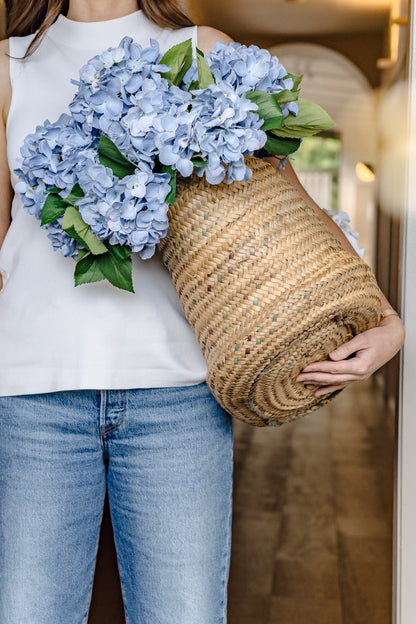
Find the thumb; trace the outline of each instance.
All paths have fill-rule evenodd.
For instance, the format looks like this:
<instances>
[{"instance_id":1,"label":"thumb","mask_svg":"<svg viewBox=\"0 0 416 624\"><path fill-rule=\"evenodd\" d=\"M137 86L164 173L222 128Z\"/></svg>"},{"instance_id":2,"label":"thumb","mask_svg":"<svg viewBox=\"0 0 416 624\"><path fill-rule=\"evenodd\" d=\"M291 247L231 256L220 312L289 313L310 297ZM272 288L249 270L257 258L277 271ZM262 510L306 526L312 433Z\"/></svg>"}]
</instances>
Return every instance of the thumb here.
<instances>
[{"instance_id":1,"label":"thumb","mask_svg":"<svg viewBox=\"0 0 416 624\"><path fill-rule=\"evenodd\" d=\"M330 353L329 356L332 360L336 361L343 360L347 358L365 346L365 339L359 334Z\"/></svg>"}]
</instances>

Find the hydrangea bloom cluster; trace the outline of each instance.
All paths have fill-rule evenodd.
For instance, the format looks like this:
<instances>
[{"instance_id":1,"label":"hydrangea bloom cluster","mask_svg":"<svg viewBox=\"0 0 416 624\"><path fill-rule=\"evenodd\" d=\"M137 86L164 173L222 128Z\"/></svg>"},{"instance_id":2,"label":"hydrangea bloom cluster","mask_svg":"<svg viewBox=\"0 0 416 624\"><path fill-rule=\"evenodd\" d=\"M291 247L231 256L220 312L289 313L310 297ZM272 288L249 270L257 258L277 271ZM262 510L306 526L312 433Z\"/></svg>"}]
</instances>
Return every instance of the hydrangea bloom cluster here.
<instances>
[{"instance_id":1,"label":"hydrangea bloom cluster","mask_svg":"<svg viewBox=\"0 0 416 624\"><path fill-rule=\"evenodd\" d=\"M179 159L184 150L184 144L189 159L197 155L206 161L205 165L195 168L199 176L205 175L208 182L216 185L223 180L227 170L227 183L239 180L249 180L252 171L244 164L244 155L251 155L257 150L263 147L267 138L266 133L261 130L263 122L256 112L258 106L243 96L238 96L233 88L225 82L207 86L207 88L194 91L191 111L187 115L187 124L181 125L179 120L178 129L170 135L161 133L155 138L159 149L159 159L165 164L170 164L184 175L189 175L193 169L193 163L188 159L189 168L187 173L181 171Z\"/></svg>"},{"instance_id":2,"label":"hydrangea bloom cluster","mask_svg":"<svg viewBox=\"0 0 416 624\"><path fill-rule=\"evenodd\" d=\"M111 49L92 59L80 70L80 81L72 81L78 85L78 90L69 108L74 119L88 132L101 132L113 141L123 154L132 162L136 163L145 161L153 168L158 152L155 142L155 136L158 130L154 126L155 120L167 114L169 118L176 118L187 110L193 97L187 92L169 84L161 73L168 71L168 67L159 63L161 56L157 42L152 39L150 47L143 49L129 37L125 37L117 48Z\"/></svg>"},{"instance_id":3,"label":"hydrangea bloom cluster","mask_svg":"<svg viewBox=\"0 0 416 624\"><path fill-rule=\"evenodd\" d=\"M266 49L262 49L255 45L247 46L234 42L227 44L223 42L217 42L212 50L205 56L217 84L223 81L230 85L239 95L255 90L260 90L269 93L278 93L285 90L291 90L294 84L292 78L288 77L288 72L279 62L278 58L270 54ZM295 101L281 105L284 119L291 113L297 115L299 109ZM197 68L195 62L185 76L185 82L189 84L197 79Z\"/></svg>"},{"instance_id":4,"label":"hydrangea bloom cluster","mask_svg":"<svg viewBox=\"0 0 416 624\"><path fill-rule=\"evenodd\" d=\"M133 252L138 252L142 258L150 258L154 253L156 244L167 234L168 226L166 198L170 191L170 174L154 173L147 163L140 163L133 174L120 179L107 167L103 166L98 160L96 150L89 150L81 154L81 162L77 168L77 180L85 195L76 202L81 217L100 241L108 240L111 245L128 245Z\"/></svg>"},{"instance_id":5,"label":"hydrangea bloom cluster","mask_svg":"<svg viewBox=\"0 0 416 624\"><path fill-rule=\"evenodd\" d=\"M21 178L16 186L16 192L20 193L26 211L37 219L41 220L43 206L48 196L48 191L54 187L63 188L63 195L67 195L76 183L76 170L79 154L88 149L94 147L92 137L85 133L68 114L62 114L56 122L52 123L47 120L43 125L36 128L35 132L26 136L21 151L21 156L18 160L19 169L15 170ZM62 217L57 220L44 226L53 245L54 249L60 249L64 256L70 256L76 259L80 245L61 228Z\"/></svg>"},{"instance_id":6,"label":"hydrangea bloom cluster","mask_svg":"<svg viewBox=\"0 0 416 624\"><path fill-rule=\"evenodd\" d=\"M354 249L361 258L364 255L365 249L359 246L357 241L359 237L359 233L352 230L350 223L350 218L348 214L344 211L336 211L325 209L324 210L326 213L339 227L343 232L346 237Z\"/></svg>"},{"instance_id":7,"label":"hydrangea bloom cluster","mask_svg":"<svg viewBox=\"0 0 416 624\"><path fill-rule=\"evenodd\" d=\"M67 197L75 185L79 184L84 196L75 202L84 221L101 241L109 240L110 244L125 244L145 258L153 256L156 243L167 234L168 227L166 198L170 190L170 174L155 173L145 162L139 164L134 174L120 180L111 170L100 163L98 155L99 133L89 129L75 121L73 117L64 114L54 123L47 122L42 126L37 127L35 133L27 136L21 151L22 156L19 160L20 167L17 171L20 178L15 190L21 194L25 210L40 220L42 216L42 209L50 191L55 187L61 190L59 194L63 198ZM63 255L77 258L80 245L62 229L62 216L44 226L55 249L60 249Z\"/></svg>"}]
</instances>

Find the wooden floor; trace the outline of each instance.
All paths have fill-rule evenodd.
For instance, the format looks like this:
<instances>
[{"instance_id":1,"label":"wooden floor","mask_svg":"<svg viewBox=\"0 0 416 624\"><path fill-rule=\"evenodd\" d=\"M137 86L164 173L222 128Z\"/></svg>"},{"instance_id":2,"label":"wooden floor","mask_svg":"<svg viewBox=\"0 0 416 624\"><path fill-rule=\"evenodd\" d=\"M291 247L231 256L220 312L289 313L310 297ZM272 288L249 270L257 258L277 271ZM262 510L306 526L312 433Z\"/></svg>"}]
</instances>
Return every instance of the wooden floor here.
<instances>
[{"instance_id":1,"label":"wooden floor","mask_svg":"<svg viewBox=\"0 0 416 624\"><path fill-rule=\"evenodd\" d=\"M386 624L391 624L393 458L394 448L394 425L392 415L386 412L368 381L343 392L333 403L301 420L277 429L259 429L235 421L235 477L233 545L229 592L229 624ZM124 624L108 516L103 528L89 624Z\"/></svg>"}]
</instances>

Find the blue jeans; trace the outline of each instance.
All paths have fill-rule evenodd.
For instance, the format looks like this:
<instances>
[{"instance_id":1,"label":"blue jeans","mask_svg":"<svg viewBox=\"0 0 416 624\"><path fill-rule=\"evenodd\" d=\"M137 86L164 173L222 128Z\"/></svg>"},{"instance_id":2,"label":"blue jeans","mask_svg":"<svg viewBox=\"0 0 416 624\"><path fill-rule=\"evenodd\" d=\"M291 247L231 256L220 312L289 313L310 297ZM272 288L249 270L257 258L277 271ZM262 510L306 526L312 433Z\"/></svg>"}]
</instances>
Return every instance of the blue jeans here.
<instances>
[{"instance_id":1,"label":"blue jeans","mask_svg":"<svg viewBox=\"0 0 416 624\"><path fill-rule=\"evenodd\" d=\"M0 624L81 624L87 621L105 492L108 491L127 624L222 624L226 622L226 592L230 554L232 475L232 430L230 416L219 407L204 382L196 386L155 389L97 391L89 390L0 398Z\"/></svg>"}]
</instances>

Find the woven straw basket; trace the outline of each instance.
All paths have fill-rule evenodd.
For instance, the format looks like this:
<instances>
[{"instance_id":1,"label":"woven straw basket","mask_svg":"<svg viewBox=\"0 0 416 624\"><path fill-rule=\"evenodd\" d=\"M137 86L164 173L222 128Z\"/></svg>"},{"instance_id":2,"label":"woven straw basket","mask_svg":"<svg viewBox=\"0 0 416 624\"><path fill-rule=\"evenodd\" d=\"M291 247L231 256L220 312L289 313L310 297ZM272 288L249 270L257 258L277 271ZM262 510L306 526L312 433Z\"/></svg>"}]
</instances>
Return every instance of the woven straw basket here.
<instances>
[{"instance_id":1,"label":"woven straw basket","mask_svg":"<svg viewBox=\"0 0 416 624\"><path fill-rule=\"evenodd\" d=\"M363 261L344 250L315 213L272 166L256 158L248 158L247 163L254 173L249 181L214 186L197 177L180 181L174 206L170 207L168 235L159 245L163 260L172 277L186 316L195 333L207 362L209 386L218 402L232 415L254 425L279 425L295 419L327 403L331 396L316 399L313 389L295 381L296 376L309 363L327 358L329 353L358 333L377 325L380 320L380 291L369 268Z\"/></svg>"}]
</instances>

